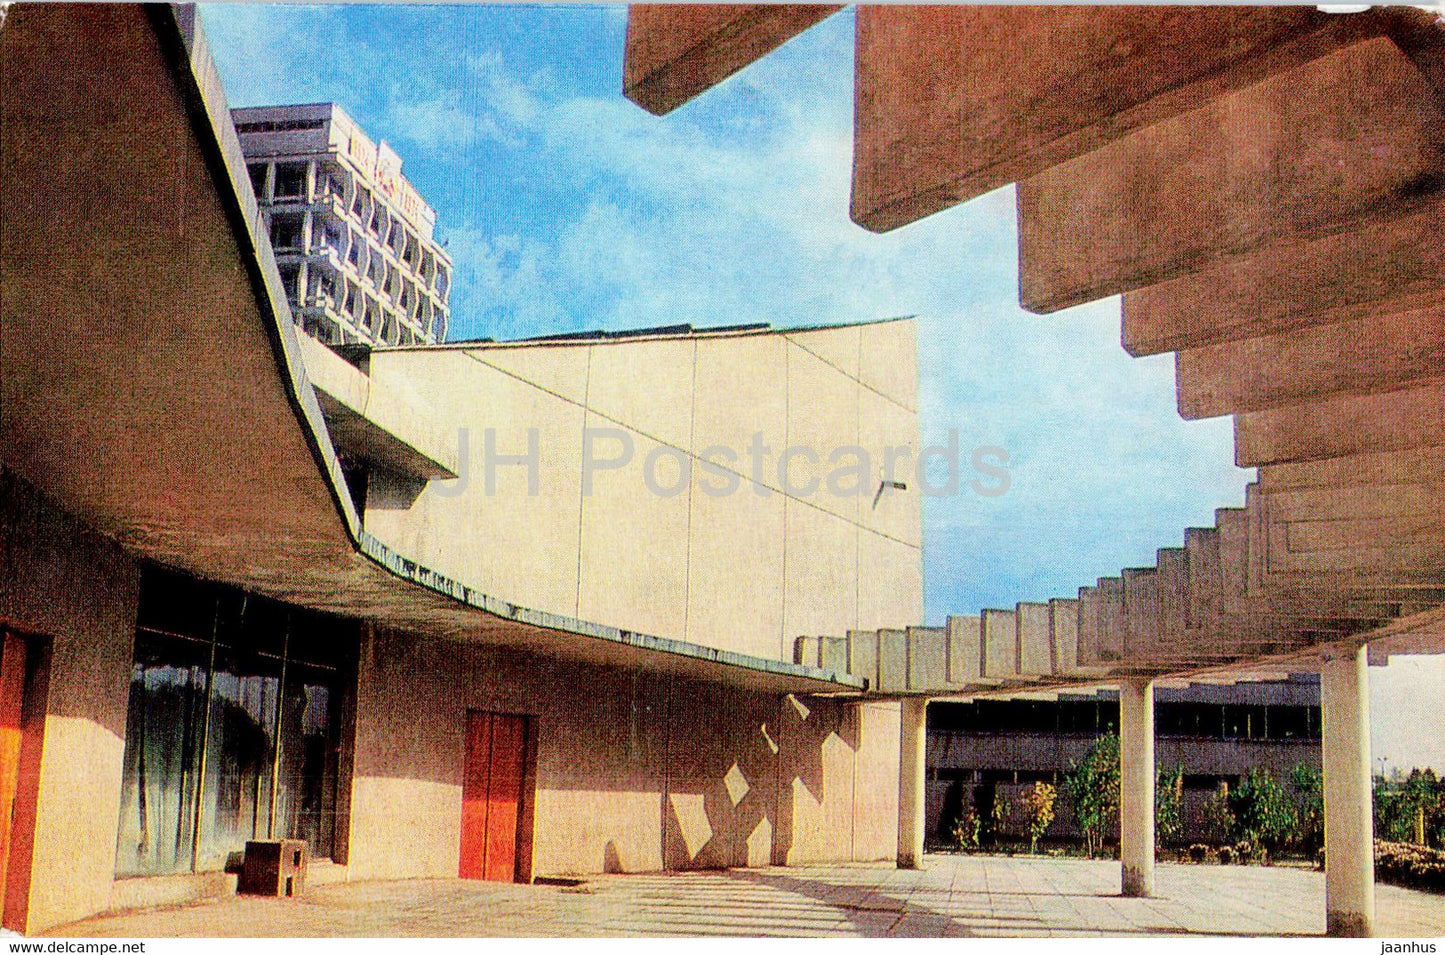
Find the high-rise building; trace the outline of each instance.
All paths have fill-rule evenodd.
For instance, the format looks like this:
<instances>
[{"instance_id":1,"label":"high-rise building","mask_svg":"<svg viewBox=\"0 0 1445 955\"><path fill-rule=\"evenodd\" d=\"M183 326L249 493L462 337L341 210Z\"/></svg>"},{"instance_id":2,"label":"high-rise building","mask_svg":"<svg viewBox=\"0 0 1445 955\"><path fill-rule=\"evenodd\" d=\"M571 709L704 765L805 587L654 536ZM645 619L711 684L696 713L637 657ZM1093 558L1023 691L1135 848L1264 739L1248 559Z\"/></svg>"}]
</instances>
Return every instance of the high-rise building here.
<instances>
[{"instance_id":1,"label":"high-rise building","mask_svg":"<svg viewBox=\"0 0 1445 955\"><path fill-rule=\"evenodd\" d=\"M232 113L260 210L265 217L277 263L296 322L311 335L331 345L362 343L400 345L442 342L447 333L452 263L433 235L437 215L401 172L402 159L384 142L372 141L339 106L329 103L235 109Z\"/></svg>"}]
</instances>

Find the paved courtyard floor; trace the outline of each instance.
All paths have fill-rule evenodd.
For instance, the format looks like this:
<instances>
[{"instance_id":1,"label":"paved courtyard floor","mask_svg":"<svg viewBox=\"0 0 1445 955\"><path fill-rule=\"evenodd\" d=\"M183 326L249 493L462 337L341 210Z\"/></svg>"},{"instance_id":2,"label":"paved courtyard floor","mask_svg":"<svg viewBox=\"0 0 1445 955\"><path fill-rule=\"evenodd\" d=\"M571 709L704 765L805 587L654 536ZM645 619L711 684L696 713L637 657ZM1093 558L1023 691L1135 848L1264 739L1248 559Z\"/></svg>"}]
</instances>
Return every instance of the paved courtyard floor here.
<instances>
[{"instance_id":1,"label":"paved courtyard floor","mask_svg":"<svg viewBox=\"0 0 1445 955\"><path fill-rule=\"evenodd\" d=\"M1321 873L1288 868L1161 865L1157 872L1157 897L1145 900L1120 898L1118 863L1040 858L929 856L922 871L900 871L884 864L597 876L578 886L528 886L448 880L353 883L315 887L295 901L234 897L188 906L100 917L57 929L52 935L129 937L212 936L289 937L340 936L384 937L555 936L961 936L1220 935L1313 935L1324 930L1324 881ZM1378 885L1377 932L1383 936L1445 937L1445 897Z\"/></svg>"}]
</instances>

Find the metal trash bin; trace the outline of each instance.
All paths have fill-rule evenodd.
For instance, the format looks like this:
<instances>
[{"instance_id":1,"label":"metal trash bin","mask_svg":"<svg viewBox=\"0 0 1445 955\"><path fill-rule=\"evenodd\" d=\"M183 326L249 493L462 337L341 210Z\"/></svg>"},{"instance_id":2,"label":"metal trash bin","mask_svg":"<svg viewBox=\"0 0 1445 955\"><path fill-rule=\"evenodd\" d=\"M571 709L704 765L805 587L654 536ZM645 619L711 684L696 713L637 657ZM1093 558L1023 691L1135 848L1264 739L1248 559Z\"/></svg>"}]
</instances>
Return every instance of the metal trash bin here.
<instances>
[{"instance_id":1,"label":"metal trash bin","mask_svg":"<svg viewBox=\"0 0 1445 955\"><path fill-rule=\"evenodd\" d=\"M247 842L237 889L239 894L262 895L276 897L293 897L301 895L304 889L308 858L308 844L303 840L285 839L281 840L255 840Z\"/></svg>"}]
</instances>

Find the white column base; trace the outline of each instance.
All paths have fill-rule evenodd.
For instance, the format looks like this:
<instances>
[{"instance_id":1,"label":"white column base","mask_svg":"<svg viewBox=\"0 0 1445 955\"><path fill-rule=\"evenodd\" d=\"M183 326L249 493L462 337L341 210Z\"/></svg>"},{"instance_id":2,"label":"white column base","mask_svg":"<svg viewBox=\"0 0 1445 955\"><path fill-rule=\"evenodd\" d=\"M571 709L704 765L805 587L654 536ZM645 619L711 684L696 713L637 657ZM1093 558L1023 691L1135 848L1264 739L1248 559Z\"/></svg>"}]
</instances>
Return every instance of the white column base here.
<instances>
[{"instance_id":1,"label":"white column base","mask_svg":"<svg viewBox=\"0 0 1445 955\"><path fill-rule=\"evenodd\" d=\"M1153 683L1149 680L1134 680L1120 685L1120 818L1122 894L1129 897L1147 897L1153 894L1155 861L1155 784Z\"/></svg>"},{"instance_id":2,"label":"white column base","mask_svg":"<svg viewBox=\"0 0 1445 955\"><path fill-rule=\"evenodd\" d=\"M1321 669L1322 739L1325 826L1326 934L1341 937L1369 937L1373 932L1375 905L1371 765L1367 657L1364 646L1355 651L1342 651L1325 659Z\"/></svg>"},{"instance_id":3,"label":"white column base","mask_svg":"<svg viewBox=\"0 0 1445 955\"><path fill-rule=\"evenodd\" d=\"M916 869L921 867L924 853L925 819L926 729L927 698L902 699L900 709L901 723L899 777L899 812L897 866L901 869Z\"/></svg>"}]
</instances>

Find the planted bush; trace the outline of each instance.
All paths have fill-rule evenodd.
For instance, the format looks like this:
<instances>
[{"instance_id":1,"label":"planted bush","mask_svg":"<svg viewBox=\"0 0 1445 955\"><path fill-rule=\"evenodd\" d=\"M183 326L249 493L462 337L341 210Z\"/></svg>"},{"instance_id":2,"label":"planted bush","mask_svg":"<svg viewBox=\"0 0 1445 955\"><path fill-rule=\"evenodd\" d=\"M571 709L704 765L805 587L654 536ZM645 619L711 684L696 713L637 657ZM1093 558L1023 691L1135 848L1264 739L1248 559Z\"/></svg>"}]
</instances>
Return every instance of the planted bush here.
<instances>
[{"instance_id":1,"label":"planted bush","mask_svg":"<svg viewBox=\"0 0 1445 955\"><path fill-rule=\"evenodd\" d=\"M1418 845L1377 840L1375 844L1375 871L1378 880L1414 889L1445 893L1445 853L1440 850Z\"/></svg>"},{"instance_id":2,"label":"planted bush","mask_svg":"<svg viewBox=\"0 0 1445 955\"><path fill-rule=\"evenodd\" d=\"M1252 857L1258 847L1272 851L1296 839L1298 819L1293 799L1283 785L1266 769L1255 767L1229 796L1229 807L1234 817L1236 831L1240 842L1250 845ZM1240 854L1238 845L1235 854Z\"/></svg>"},{"instance_id":3,"label":"planted bush","mask_svg":"<svg viewBox=\"0 0 1445 955\"><path fill-rule=\"evenodd\" d=\"M1058 790L1052 785L1036 781L1024 800L1030 839L1030 854L1036 853L1038 840L1043 836L1054 819L1054 806Z\"/></svg>"},{"instance_id":4,"label":"planted bush","mask_svg":"<svg viewBox=\"0 0 1445 955\"><path fill-rule=\"evenodd\" d=\"M1078 824L1084 836L1086 853L1092 857L1102 848L1105 834L1118 821L1120 785L1119 742L1117 735L1110 734L1097 738L1084 757L1071 763L1063 778L1063 785L1073 807Z\"/></svg>"},{"instance_id":5,"label":"planted bush","mask_svg":"<svg viewBox=\"0 0 1445 955\"><path fill-rule=\"evenodd\" d=\"M959 851L964 852L977 851L980 847L980 841L982 821L972 806L964 806L958 818L954 823L951 835L954 847Z\"/></svg>"}]
</instances>

